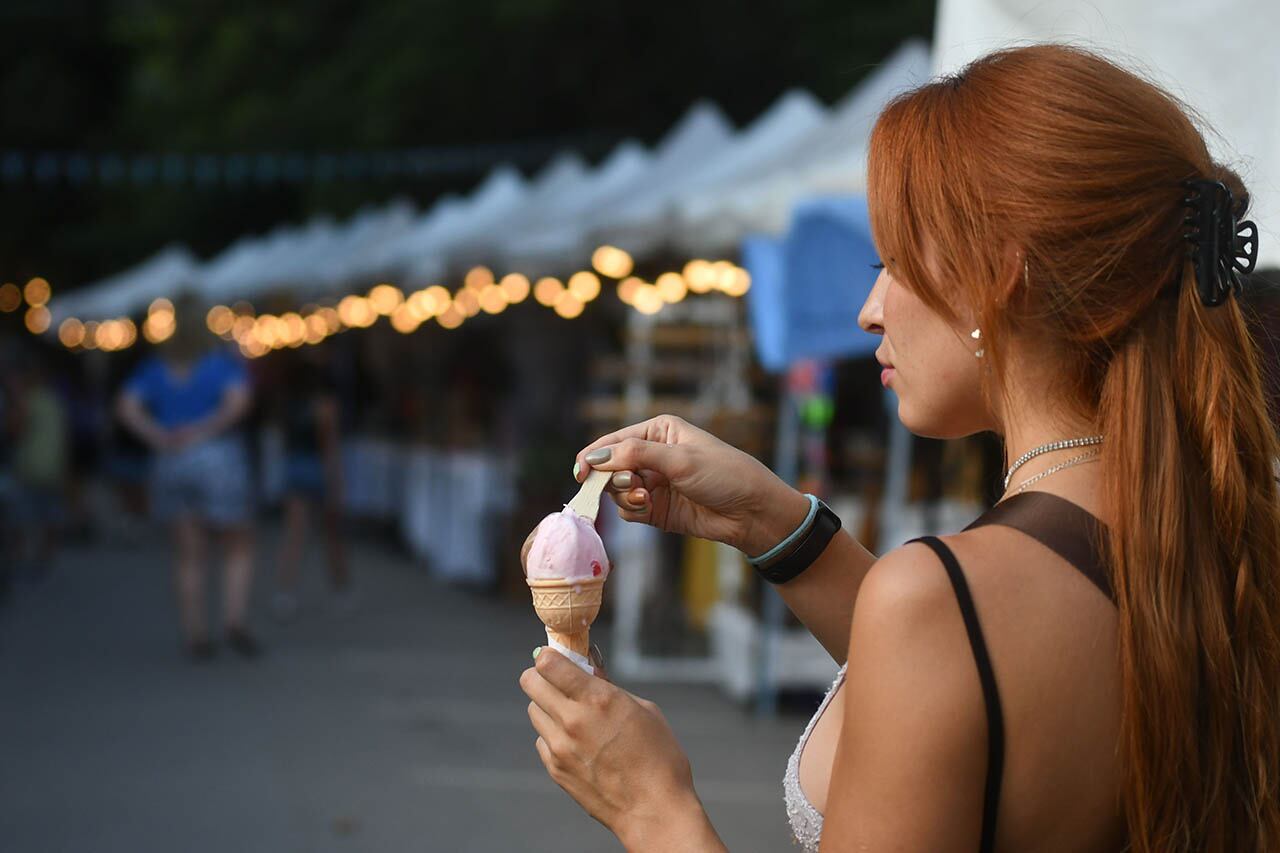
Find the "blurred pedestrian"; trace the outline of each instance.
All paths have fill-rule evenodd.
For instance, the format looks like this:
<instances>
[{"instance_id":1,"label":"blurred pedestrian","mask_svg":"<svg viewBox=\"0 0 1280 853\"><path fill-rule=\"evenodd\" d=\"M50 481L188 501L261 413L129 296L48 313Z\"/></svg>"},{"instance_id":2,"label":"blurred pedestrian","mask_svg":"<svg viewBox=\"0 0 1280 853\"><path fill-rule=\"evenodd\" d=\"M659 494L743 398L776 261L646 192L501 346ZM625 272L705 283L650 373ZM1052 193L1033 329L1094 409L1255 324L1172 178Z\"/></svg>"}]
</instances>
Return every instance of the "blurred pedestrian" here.
<instances>
[{"instance_id":1,"label":"blurred pedestrian","mask_svg":"<svg viewBox=\"0 0 1280 853\"><path fill-rule=\"evenodd\" d=\"M13 472L16 489L14 516L15 563L34 577L43 577L51 567L58 530L64 519L64 494L68 464L68 426L64 404L51 383L46 367L39 358L31 358L18 373L13 384L15 392L10 414L13 434Z\"/></svg>"},{"instance_id":2,"label":"blurred pedestrian","mask_svg":"<svg viewBox=\"0 0 1280 853\"><path fill-rule=\"evenodd\" d=\"M215 654L205 610L205 561L208 530L215 530L225 553L223 619L227 644L243 657L258 657L262 648L246 627L253 570L252 487L247 451L237 428L251 407L252 395L248 377L240 358L212 345L214 340L203 328L199 306L185 297L176 306L176 330L155 357L144 360L126 382L117 402L118 418L156 452L151 475L151 504L158 518L171 523L176 552L175 586L186 649L193 660L207 660Z\"/></svg>"},{"instance_id":3,"label":"blurred pedestrian","mask_svg":"<svg viewBox=\"0 0 1280 853\"><path fill-rule=\"evenodd\" d=\"M342 611L351 607L350 575L342 532L342 463L340 439L340 401L319 347L291 352L278 400L280 420L284 439L284 509L285 531L278 562L277 591L273 600L274 615L281 621L289 621L297 613L299 568L307 549L310 515L318 510L323 533L331 587Z\"/></svg>"}]
</instances>

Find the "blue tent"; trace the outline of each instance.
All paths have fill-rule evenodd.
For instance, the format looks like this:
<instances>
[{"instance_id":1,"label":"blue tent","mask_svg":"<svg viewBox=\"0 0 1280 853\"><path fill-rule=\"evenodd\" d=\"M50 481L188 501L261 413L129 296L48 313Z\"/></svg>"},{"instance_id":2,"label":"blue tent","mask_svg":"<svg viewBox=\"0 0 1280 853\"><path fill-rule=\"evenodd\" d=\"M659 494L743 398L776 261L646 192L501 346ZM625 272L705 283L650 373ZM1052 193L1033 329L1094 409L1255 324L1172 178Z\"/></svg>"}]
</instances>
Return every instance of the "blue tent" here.
<instances>
[{"instance_id":1,"label":"blue tent","mask_svg":"<svg viewBox=\"0 0 1280 853\"><path fill-rule=\"evenodd\" d=\"M879 260L872 241L865 197L816 198L796 206L789 232L784 238L752 237L743 242L743 261L753 280L748 296L749 314L759 359L767 369L778 373L796 360L808 358L835 358L868 355L879 345L879 338L859 330L856 318L878 275L872 266Z\"/></svg>"}]
</instances>

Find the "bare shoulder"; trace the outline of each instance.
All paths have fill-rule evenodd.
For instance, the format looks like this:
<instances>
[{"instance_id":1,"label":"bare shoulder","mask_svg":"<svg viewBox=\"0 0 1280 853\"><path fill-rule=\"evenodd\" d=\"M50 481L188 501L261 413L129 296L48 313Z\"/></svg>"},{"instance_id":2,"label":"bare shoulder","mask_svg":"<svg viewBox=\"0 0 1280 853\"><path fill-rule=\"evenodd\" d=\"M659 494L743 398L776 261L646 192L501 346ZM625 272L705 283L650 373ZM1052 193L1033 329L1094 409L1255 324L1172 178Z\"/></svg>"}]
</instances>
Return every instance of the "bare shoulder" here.
<instances>
[{"instance_id":1,"label":"bare shoulder","mask_svg":"<svg viewBox=\"0 0 1280 853\"><path fill-rule=\"evenodd\" d=\"M895 549L882 556L871 568L861 584L855 607L855 627L860 619L865 623L877 623L876 627L887 627L878 623L890 623L897 630L913 629L933 620L942 608L955 609L955 600L951 585L937 555L924 543L914 542Z\"/></svg>"},{"instance_id":2,"label":"bare shoulder","mask_svg":"<svg viewBox=\"0 0 1280 853\"><path fill-rule=\"evenodd\" d=\"M945 851L975 848L980 827L986 735L983 699L952 586L937 555L925 544L911 543L886 554L872 567L859 590L852 624L843 723L833 771L824 841L839 849L863 847Z\"/></svg>"}]
</instances>

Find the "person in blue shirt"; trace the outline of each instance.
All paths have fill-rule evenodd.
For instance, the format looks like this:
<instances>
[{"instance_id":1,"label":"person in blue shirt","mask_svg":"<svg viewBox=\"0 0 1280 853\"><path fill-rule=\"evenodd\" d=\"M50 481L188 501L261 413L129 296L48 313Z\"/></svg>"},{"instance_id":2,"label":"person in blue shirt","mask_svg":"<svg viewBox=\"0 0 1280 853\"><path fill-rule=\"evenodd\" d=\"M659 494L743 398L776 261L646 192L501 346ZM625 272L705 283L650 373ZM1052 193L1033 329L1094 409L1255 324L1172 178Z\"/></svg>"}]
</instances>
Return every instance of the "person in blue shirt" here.
<instances>
[{"instance_id":1,"label":"person in blue shirt","mask_svg":"<svg viewBox=\"0 0 1280 853\"><path fill-rule=\"evenodd\" d=\"M193 661L207 660L216 653L206 617L204 556L210 528L220 536L225 554L224 623L227 645L244 657L257 657L262 649L247 628L247 611L253 572L252 510L253 491L246 449L237 428L250 409L252 394L248 375L239 357L212 345L214 340L203 327L202 314L191 300L179 299L176 332L161 346L158 357L146 358L125 383L117 403L117 416L155 452L151 476L151 504L158 517L172 525L176 550L175 587L186 648Z\"/></svg>"}]
</instances>

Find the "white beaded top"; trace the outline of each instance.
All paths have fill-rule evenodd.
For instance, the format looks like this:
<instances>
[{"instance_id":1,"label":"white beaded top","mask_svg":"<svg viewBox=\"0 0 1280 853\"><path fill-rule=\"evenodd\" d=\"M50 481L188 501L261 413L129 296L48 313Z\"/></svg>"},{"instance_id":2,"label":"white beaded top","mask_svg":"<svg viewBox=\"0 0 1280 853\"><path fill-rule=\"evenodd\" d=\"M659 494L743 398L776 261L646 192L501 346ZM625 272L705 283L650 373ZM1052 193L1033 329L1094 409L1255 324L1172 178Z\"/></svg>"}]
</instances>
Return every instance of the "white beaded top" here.
<instances>
[{"instance_id":1,"label":"white beaded top","mask_svg":"<svg viewBox=\"0 0 1280 853\"><path fill-rule=\"evenodd\" d=\"M797 844L807 853L817 853L823 826L823 815L816 810L804 794L799 781L799 765L804 749L813 730L845 678L846 665L842 666L819 707L803 732L787 764L783 782L785 803L789 823Z\"/></svg>"}]
</instances>

